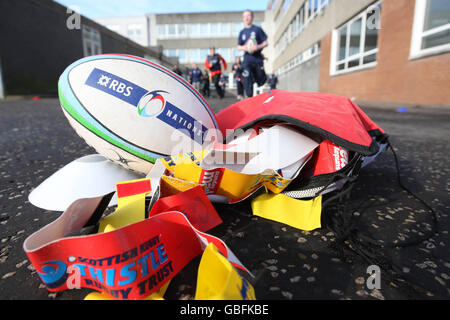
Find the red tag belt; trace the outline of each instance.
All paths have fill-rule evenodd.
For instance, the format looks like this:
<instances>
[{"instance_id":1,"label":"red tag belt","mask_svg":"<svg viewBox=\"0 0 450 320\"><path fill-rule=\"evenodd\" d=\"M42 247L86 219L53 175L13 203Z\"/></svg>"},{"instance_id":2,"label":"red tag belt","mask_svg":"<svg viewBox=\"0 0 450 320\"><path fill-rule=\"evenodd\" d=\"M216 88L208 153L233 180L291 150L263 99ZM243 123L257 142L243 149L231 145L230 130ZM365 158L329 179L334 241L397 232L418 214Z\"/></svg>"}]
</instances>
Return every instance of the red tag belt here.
<instances>
[{"instance_id":1,"label":"red tag belt","mask_svg":"<svg viewBox=\"0 0 450 320\"><path fill-rule=\"evenodd\" d=\"M60 291L72 288L71 283L78 278L80 287L93 289L104 292L117 299L141 299L153 293L171 279L191 260L202 253L208 243L213 243L226 258L236 267L248 272L222 240L195 229L188 216L197 227L206 230L222 222L201 188L197 187L173 196L159 199L153 207L149 218L109 232L89 235L72 237L67 236L84 227L98 209L104 197L77 200L56 220L36 232L26 239L23 246L26 253L43 281L50 291ZM182 205L184 212L175 211Z\"/></svg>"}]
</instances>

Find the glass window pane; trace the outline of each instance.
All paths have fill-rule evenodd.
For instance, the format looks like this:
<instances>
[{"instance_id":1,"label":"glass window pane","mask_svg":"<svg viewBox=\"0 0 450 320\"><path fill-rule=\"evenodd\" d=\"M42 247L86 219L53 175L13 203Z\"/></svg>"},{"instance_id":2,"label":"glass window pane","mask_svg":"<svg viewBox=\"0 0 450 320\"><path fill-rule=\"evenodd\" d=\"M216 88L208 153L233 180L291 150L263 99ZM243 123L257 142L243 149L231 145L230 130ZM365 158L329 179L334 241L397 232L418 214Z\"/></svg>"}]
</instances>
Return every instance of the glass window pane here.
<instances>
[{"instance_id":1,"label":"glass window pane","mask_svg":"<svg viewBox=\"0 0 450 320\"><path fill-rule=\"evenodd\" d=\"M239 35L239 32L244 28L243 23L234 23L233 22L232 27L233 36L235 36Z\"/></svg>"},{"instance_id":2,"label":"glass window pane","mask_svg":"<svg viewBox=\"0 0 450 320\"><path fill-rule=\"evenodd\" d=\"M363 64L366 64L371 63L376 61L377 56L376 52L375 54L372 54L367 56L363 58Z\"/></svg>"},{"instance_id":3,"label":"glass window pane","mask_svg":"<svg viewBox=\"0 0 450 320\"><path fill-rule=\"evenodd\" d=\"M314 3L313 5L314 0L308 0L308 6L307 15L307 19L311 17L313 13L312 9L314 5Z\"/></svg>"},{"instance_id":4,"label":"glass window pane","mask_svg":"<svg viewBox=\"0 0 450 320\"><path fill-rule=\"evenodd\" d=\"M190 62L200 62L200 58L199 49L191 49L189 50Z\"/></svg>"},{"instance_id":5,"label":"glass window pane","mask_svg":"<svg viewBox=\"0 0 450 320\"><path fill-rule=\"evenodd\" d=\"M224 36L228 36L230 32L230 24L228 23L221 23L220 26L220 34Z\"/></svg>"},{"instance_id":6,"label":"glass window pane","mask_svg":"<svg viewBox=\"0 0 450 320\"><path fill-rule=\"evenodd\" d=\"M200 49L200 61L203 62L209 54L209 49L205 48L201 48L203 49Z\"/></svg>"},{"instance_id":7,"label":"glass window pane","mask_svg":"<svg viewBox=\"0 0 450 320\"><path fill-rule=\"evenodd\" d=\"M207 36L209 35L208 24L200 24L200 35L203 36Z\"/></svg>"},{"instance_id":8,"label":"glass window pane","mask_svg":"<svg viewBox=\"0 0 450 320\"><path fill-rule=\"evenodd\" d=\"M354 67L359 66L360 62L360 61L359 57L358 59L352 60L348 62L348 68L350 68Z\"/></svg>"},{"instance_id":9,"label":"glass window pane","mask_svg":"<svg viewBox=\"0 0 450 320\"><path fill-rule=\"evenodd\" d=\"M178 35L181 36L185 36L186 34L186 26L183 24L179 24L178 27Z\"/></svg>"},{"instance_id":10,"label":"glass window pane","mask_svg":"<svg viewBox=\"0 0 450 320\"><path fill-rule=\"evenodd\" d=\"M194 37L198 35L199 30L198 28L198 24L189 24L189 35L190 37Z\"/></svg>"},{"instance_id":11,"label":"glass window pane","mask_svg":"<svg viewBox=\"0 0 450 320\"><path fill-rule=\"evenodd\" d=\"M83 38L86 39L91 39L91 33L85 30L83 32Z\"/></svg>"},{"instance_id":12,"label":"glass window pane","mask_svg":"<svg viewBox=\"0 0 450 320\"><path fill-rule=\"evenodd\" d=\"M169 26L168 24L168 35L175 35L176 33L176 29L174 24L170 24Z\"/></svg>"},{"instance_id":13,"label":"glass window pane","mask_svg":"<svg viewBox=\"0 0 450 320\"><path fill-rule=\"evenodd\" d=\"M426 31L446 24L450 23L450 0L428 0L425 15L424 31Z\"/></svg>"},{"instance_id":14,"label":"glass window pane","mask_svg":"<svg viewBox=\"0 0 450 320\"><path fill-rule=\"evenodd\" d=\"M337 70L339 71L340 70L344 70L345 68L345 63L340 63L342 64L337 65Z\"/></svg>"},{"instance_id":15,"label":"glass window pane","mask_svg":"<svg viewBox=\"0 0 450 320\"><path fill-rule=\"evenodd\" d=\"M347 26L343 26L339 31L338 46L339 53L338 51L338 61L345 59L346 55L346 46L347 30Z\"/></svg>"},{"instance_id":16,"label":"glass window pane","mask_svg":"<svg viewBox=\"0 0 450 320\"><path fill-rule=\"evenodd\" d=\"M282 6L283 11L284 10L287 10L289 8L291 1L292 0L285 0Z\"/></svg>"},{"instance_id":17,"label":"glass window pane","mask_svg":"<svg viewBox=\"0 0 450 320\"><path fill-rule=\"evenodd\" d=\"M210 26L210 33L212 37L216 37L218 36L219 24L217 23L211 23Z\"/></svg>"},{"instance_id":18,"label":"glass window pane","mask_svg":"<svg viewBox=\"0 0 450 320\"><path fill-rule=\"evenodd\" d=\"M359 19L353 22L350 27L350 41L349 56L351 56L360 52L361 32L362 22L362 18L359 18Z\"/></svg>"},{"instance_id":19,"label":"glass window pane","mask_svg":"<svg viewBox=\"0 0 450 320\"><path fill-rule=\"evenodd\" d=\"M187 62L186 57L186 50L184 49L179 49L178 52L179 62L181 63L185 63Z\"/></svg>"},{"instance_id":20,"label":"glass window pane","mask_svg":"<svg viewBox=\"0 0 450 320\"><path fill-rule=\"evenodd\" d=\"M218 48L217 51L226 61L229 61L230 57L229 58L230 54L230 49L226 48Z\"/></svg>"},{"instance_id":21,"label":"glass window pane","mask_svg":"<svg viewBox=\"0 0 450 320\"><path fill-rule=\"evenodd\" d=\"M374 26L368 23L366 23L366 27L365 44L364 51L367 52L369 51L377 48L378 34L378 29ZM377 14L378 15L376 11L374 10L367 13L367 22L371 21L376 18Z\"/></svg>"},{"instance_id":22,"label":"glass window pane","mask_svg":"<svg viewBox=\"0 0 450 320\"><path fill-rule=\"evenodd\" d=\"M91 56L92 55L92 51L91 42L89 41L85 41L86 54L87 56Z\"/></svg>"},{"instance_id":23,"label":"glass window pane","mask_svg":"<svg viewBox=\"0 0 450 320\"><path fill-rule=\"evenodd\" d=\"M303 5L300 10L300 28L303 29L304 24L305 12L304 5Z\"/></svg>"},{"instance_id":24,"label":"glass window pane","mask_svg":"<svg viewBox=\"0 0 450 320\"><path fill-rule=\"evenodd\" d=\"M434 47L450 43L450 29L448 29L441 32L433 34L423 38L422 45L422 49L425 49Z\"/></svg>"},{"instance_id":25,"label":"glass window pane","mask_svg":"<svg viewBox=\"0 0 450 320\"><path fill-rule=\"evenodd\" d=\"M158 36L164 36L165 34L165 25L158 25L157 29L158 31Z\"/></svg>"}]
</instances>

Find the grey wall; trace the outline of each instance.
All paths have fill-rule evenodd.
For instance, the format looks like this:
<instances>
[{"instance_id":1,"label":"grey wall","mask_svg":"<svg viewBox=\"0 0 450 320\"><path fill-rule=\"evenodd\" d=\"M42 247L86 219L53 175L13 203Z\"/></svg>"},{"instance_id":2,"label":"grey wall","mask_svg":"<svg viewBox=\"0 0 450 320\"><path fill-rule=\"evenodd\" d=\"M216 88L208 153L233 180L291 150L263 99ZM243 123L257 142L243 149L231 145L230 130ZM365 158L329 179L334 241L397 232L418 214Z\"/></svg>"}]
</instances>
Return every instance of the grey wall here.
<instances>
[{"instance_id":1,"label":"grey wall","mask_svg":"<svg viewBox=\"0 0 450 320\"><path fill-rule=\"evenodd\" d=\"M292 59L299 53L305 50L321 39L331 31L339 26L376 1L377 0L333 0L324 11L320 14L311 22L305 28L275 59L272 66L276 70ZM307 0L292 1L290 6L285 15L280 21L279 25L275 26L276 30L271 44L273 45L277 42L291 22L301 7Z\"/></svg>"},{"instance_id":2,"label":"grey wall","mask_svg":"<svg viewBox=\"0 0 450 320\"><path fill-rule=\"evenodd\" d=\"M293 91L297 91L318 92L319 90L320 59L320 54L311 59L299 65L285 73L279 77L279 82L278 89Z\"/></svg>"},{"instance_id":3,"label":"grey wall","mask_svg":"<svg viewBox=\"0 0 450 320\"><path fill-rule=\"evenodd\" d=\"M83 50L81 30L69 30L66 25L66 20L71 15L66 13L66 7L62 6L55 2L48 0L0 0L0 58L2 62L4 86L6 95L29 94L53 95L57 93L57 82L60 75L69 64L83 57ZM102 53L125 53L143 57L146 55L165 60L159 52L139 45L111 31L88 19L82 17L81 23L96 29L101 32Z\"/></svg>"}]
</instances>

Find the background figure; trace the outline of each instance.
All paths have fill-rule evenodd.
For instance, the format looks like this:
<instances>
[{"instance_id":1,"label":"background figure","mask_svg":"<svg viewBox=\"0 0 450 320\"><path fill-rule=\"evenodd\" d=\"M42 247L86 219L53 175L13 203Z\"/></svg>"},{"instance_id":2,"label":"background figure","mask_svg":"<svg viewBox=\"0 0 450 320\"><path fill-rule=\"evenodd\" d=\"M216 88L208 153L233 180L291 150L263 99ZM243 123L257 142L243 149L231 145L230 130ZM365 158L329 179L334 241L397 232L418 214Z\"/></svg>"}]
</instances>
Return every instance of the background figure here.
<instances>
[{"instance_id":1,"label":"background figure","mask_svg":"<svg viewBox=\"0 0 450 320\"><path fill-rule=\"evenodd\" d=\"M210 72L211 78L215 86L216 90L218 94L221 99L224 97L224 93L222 89L219 84L220 74L221 76L222 70L222 66L220 62L222 62L224 69L228 68L226 62L221 55L215 52L215 48L211 46L210 50L210 53L205 60L205 67L210 70Z\"/></svg>"},{"instance_id":2,"label":"background figure","mask_svg":"<svg viewBox=\"0 0 450 320\"><path fill-rule=\"evenodd\" d=\"M222 73L219 80L219 85L222 90L223 94L225 94L226 84L226 79L223 73Z\"/></svg>"},{"instance_id":3,"label":"background figure","mask_svg":"<svg viewBox=\"0 0 450 320\"><path fill-rule=\"evenodd\" d=\"M243 73L243 69L242 69L240 57L236 57L235 62L232 67L232 71L237 88L237 99L240 100L244 99L244 79L242 73Z\"/></svg>"},{"instance_id":4,"label":"background figure","mask_svg":"<svg viewBox=\"0 0 450 320\"><path fill-rule=\"evenodd\" d=\"M183 73L182 72L179 68L177 64L175 66L174 64L172 71L181 77L183 77Z\"/></svg>"},{"instance_id":5,"label":"background figure","mask_svg":"<svg viewBox=\"0 0 450 320\"><path fill-rule=\"evenodd\" d=\"M206 69L204 71L201 78L201 94L206 97L209 97L210 95L210 86L209 75Z\"/></svg>"},{"instance_id":6,"label":"background figure","mask_svg":"<svg viewBox=\"0 0 450 320\"><path fill-rule=\"evenodd\" d=\"M198 91L200 91L200 89L202 74L201 70L199 69L196 63L194 63L192 64L192 68L189 72L189 78L194 88Z\"/></svg>"},{"instance_id":7,"label":"background figure","mask_svg":"<svg viewBox=\"0 0 450 320\"><path fill-rule=\"evenodd\" d=\"M243 12L243 20L245 27L239 34L237 49L245 52L242 68L243 68L244 84L246 94L249 98L253 96L253 84L256 83L260 86L266 83L267 77L264 68L264 58L261 53L262 49L268 45L267 36L264 31L260 27L253 25L253 20L254 16L252 10L247 10Z\"/></svg>"},{"instance_id":8,"label":"background figure","mask_svg":"<svg viewBox=\"0 0 450 320\"><path fill-rule=\"evenodd\" d=\"M276 89L277 83L278 83L278 79L276 75L275 75L273 71L272 74L270 76L268 80L268 84L269 84L271 90Z\"/></svg>"}]
</instances>

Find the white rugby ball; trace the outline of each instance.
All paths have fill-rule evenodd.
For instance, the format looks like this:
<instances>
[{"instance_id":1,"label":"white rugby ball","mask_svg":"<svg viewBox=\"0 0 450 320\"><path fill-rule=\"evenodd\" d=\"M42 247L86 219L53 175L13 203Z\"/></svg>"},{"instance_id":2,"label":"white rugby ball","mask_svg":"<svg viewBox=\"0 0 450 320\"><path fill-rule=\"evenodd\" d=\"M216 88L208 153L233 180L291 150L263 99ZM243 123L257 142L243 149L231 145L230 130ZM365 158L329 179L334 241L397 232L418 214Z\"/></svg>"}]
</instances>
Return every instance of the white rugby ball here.
<instances>
[{"instance_id":1,"label":"white rugby ball","mask_svg":"<svg viewBox=\"0 0 450 320\"><path fill-rule=\"evenodd\" d=\"M70 65L60 77L58 85L59 97L62 108L71 125L82 138L100 154L130 170L144 174L148 173L157 159L168 155L180 153L180 145L188 145L194 148L201 147L209 129L219 129L214 113L200 94L185 80L166 68L141 58L122 54L106 54L83 58Z\"/></svg>"}]
</instances>

